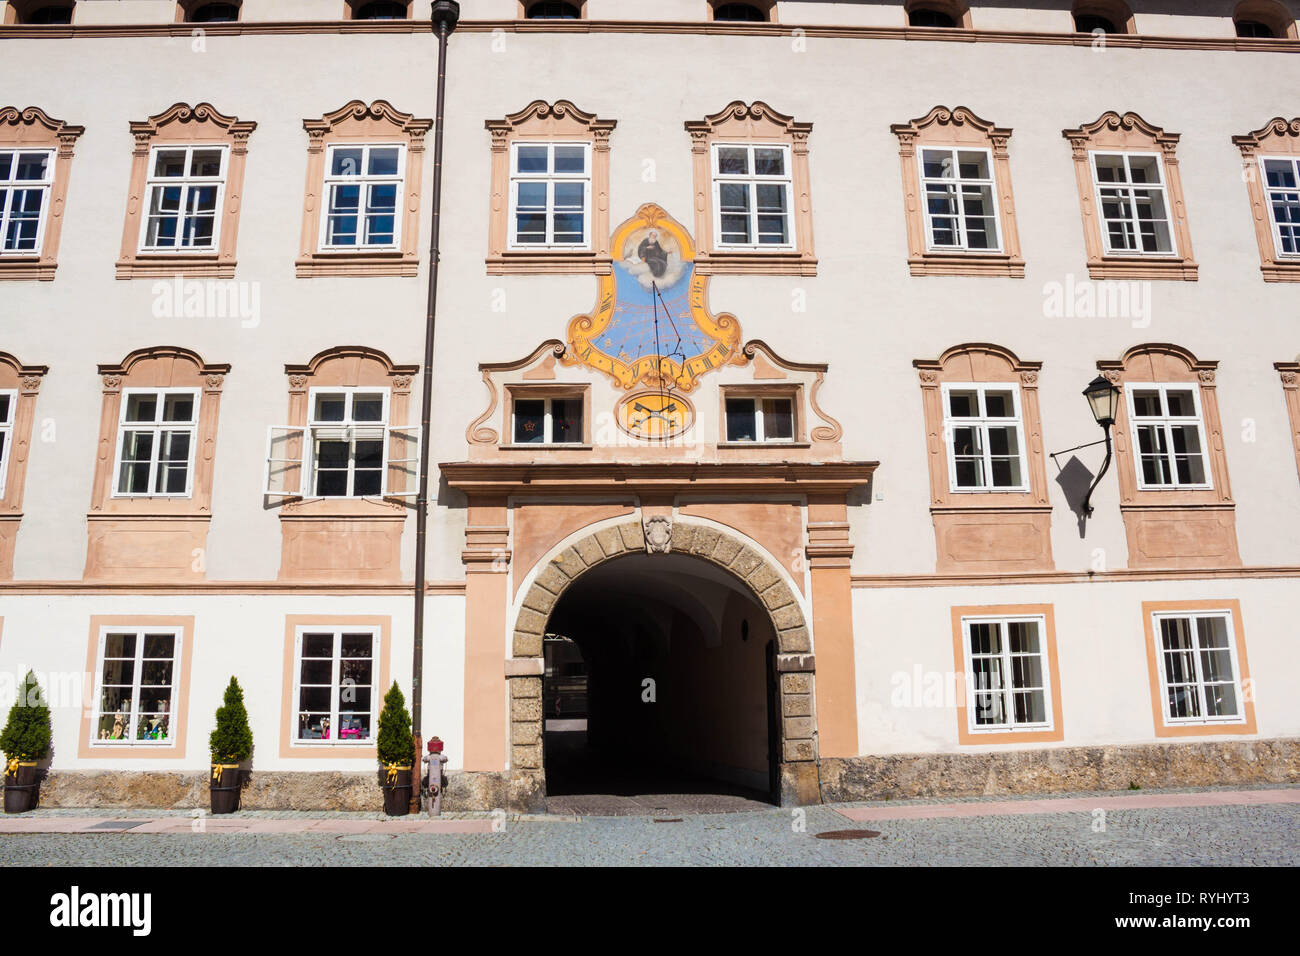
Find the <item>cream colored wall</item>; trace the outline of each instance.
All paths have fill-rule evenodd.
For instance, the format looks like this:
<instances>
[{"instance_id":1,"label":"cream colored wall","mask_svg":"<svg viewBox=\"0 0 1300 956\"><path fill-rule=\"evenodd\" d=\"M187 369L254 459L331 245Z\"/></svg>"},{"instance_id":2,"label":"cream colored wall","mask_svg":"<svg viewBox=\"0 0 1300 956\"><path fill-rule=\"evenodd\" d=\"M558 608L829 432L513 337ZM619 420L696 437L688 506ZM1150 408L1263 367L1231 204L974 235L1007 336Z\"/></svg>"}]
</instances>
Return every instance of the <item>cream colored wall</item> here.
<instances>
[{"instance_id":1,"label":"cream colored wall","mask_svg":"<svg viewBox=\"0 0 1300 956\"><path fill-rule=\"evenodd\" d=\"M854 591L855 639L860 751L871 754L1000 750L1149 743L1155 740L1142 602L1240 599L1249 672L1253 681L1258 734L1262 739L1300 735L1300 672L1296 666L1290 608L1295 590L1293 579L1213 581L1132 582L1100 585L878 589ZM1064 739L1059 743L957 745L957 711L925 697L926 688L963 667L954 661L951 607L1050 604L1054 609L1061 687L1052 689L1061 698ZM1176 738L1179 743L1229 738L1209 734Z\"/></svg>"}]
</instances>

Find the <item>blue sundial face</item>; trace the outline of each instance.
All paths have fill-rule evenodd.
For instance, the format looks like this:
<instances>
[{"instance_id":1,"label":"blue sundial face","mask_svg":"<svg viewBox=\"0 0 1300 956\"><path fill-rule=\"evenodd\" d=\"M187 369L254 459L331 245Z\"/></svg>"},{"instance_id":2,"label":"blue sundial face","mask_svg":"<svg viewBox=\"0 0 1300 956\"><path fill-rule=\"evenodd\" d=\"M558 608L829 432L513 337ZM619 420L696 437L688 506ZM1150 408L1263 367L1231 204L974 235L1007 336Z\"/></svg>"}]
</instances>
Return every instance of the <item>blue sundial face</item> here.
<instances>
[{"instance_id":1,"label":"blue sundial face","mask_svg":"<svg viewBox=\"0 0 1300 956\"><path fill-rule=\"evenodd\" d=\"M656 282L647 289L627 264L620 262L614 264L615 282L615 303L611 320L601 336L593 341L603 352L629 364L644 356L668 356L679 362L707 352L716 342L698 324L690 308L689 296L693 263L682 263L676 282L664 288Z\"/></svg>"}]
</instances>

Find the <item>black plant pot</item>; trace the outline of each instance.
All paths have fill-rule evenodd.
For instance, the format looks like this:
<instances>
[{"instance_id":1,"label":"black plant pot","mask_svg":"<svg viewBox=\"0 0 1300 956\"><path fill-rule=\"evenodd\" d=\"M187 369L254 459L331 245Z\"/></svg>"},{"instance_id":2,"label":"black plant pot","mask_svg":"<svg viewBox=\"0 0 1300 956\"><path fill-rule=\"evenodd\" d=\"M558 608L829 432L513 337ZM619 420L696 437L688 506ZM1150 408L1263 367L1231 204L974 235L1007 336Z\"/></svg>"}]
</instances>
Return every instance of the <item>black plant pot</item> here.
<instances>
[{"instance_id":1,"label":"black plant pot","mask_svg":"<svg viewBox=\"0 0 1300 956\"><path fill-rule=\"evenodd\" d=\"M242 780L242 772L239 765L223 764L214 764L212 776L210 778L210 802L212 815L232 813L239 809Z\"/></svg>"},{"instance_id":2,"label":"black plant pot","mask_svg":"<svg viewBox=\"0 0 1300 956\"><path fill-rule=\"evenodd\" d=\"M4 779L4 813L21 813L36 809L39 795L39 782L37 778L37 767L35 762L21 762L16 769L16 773L6 773Z\"/></svg>"},{"instance_id":3,"label":"black plant pot","mask_svg":"<svg viewBox=\"0 0 1300 956\"><path fill-rule=\"evenodd\" d=\"M385 814L392 816L404 816L409 814L412 787L411 780L411 767L396 767L396 773L390 783L388 773L384 770L380 770L380 783L383 794Z\"/></svg>"}]
</instances>

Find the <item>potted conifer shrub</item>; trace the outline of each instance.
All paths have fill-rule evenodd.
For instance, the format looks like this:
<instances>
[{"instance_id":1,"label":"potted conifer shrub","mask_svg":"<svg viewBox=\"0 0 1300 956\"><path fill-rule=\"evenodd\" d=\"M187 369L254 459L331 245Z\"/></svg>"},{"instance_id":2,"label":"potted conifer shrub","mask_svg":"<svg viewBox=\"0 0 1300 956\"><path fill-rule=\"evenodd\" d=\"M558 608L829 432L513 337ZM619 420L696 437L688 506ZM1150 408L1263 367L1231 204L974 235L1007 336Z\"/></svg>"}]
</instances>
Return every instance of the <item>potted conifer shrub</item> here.
<instances>
[{"instance_id":1,"label":"potted conifer shrub","mask_svg":"<svg viewBox=\"0 0 1300 956\"><path fill-rule=\"evenodd\" d=\"M0 737L0 747L6 758L4 785L4 812L9 813L25 812L36 807L39 795L38 762L46 758L49 752L51 739L50 713L44 694L33 672L29 671L18 687L16 698Z\"/></svg>"},{"instance_id":2,"label":"potted conifer shrub","mask_svg":"<svg viewBox=\"0 0 1300 956\"><path fill-rule=\"evenodd\" d=\"M411 771L413 763L414 743L411 718L402 693L395 680L385 697L379 720L377 744L377 755L380 766L380 784L383 791L385 813L394 816L409 814L412 783Z\"/></svg>"},{"instance_id":3,"label":"potted conifer shrub","mask_svg":"<svg viewBox=\"0 0 1300 956\"><path fill-rule=\"evenodd\" d=\"M216 726L209 736L212 770L210 781L210 803L212 814L231 813L238 809L243 779L244 764L250 759L253 748L253 739L243 698L243 691L233 675L224 694L224 702L216 711Z\"/></svg>"}]
</instances>

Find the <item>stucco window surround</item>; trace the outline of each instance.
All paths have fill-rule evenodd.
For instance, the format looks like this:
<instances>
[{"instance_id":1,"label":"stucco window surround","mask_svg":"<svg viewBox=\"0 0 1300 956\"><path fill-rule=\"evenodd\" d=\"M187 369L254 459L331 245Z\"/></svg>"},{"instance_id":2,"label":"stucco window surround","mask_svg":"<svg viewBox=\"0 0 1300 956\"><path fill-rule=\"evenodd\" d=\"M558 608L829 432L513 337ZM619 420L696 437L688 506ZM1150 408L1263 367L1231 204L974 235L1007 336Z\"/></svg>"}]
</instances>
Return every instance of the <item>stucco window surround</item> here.
<instances>
[{"instance_id":1,"label":"stucco window surround","mask_svg":"<svg viewBox=\"0 0 1300 956\"><path fill-rule=\"evenodd\" d=\"M1277 39L1296 39L1298 35L1295 19L1286 7L1275 0L1243 0L1234 8L1233 19L1238 28L1238 36L1255 35L1242 33L1240 29L1241 25L1250 23L1261 24Z\"/></svg>"},{"instance_id":2,"label":"stucco window surround","mask_svg":"<svg viewBox=\"0 0 1300 956\"><path fill-rule=\"evenodd\" d=\"M1163 601L1142 603L1143 623L1151 698L1154 732L1157 737L1252 735L1257 733L1253 684L1250 676L1240 602L1235 599L1223 600ZM1227 632L1227 654L1214 656L1229 656L1234 667L1233 681L1239 715L1232 719L1215 720L1209 717L1193 722L1170 721L1169 717L1168 684L1170 675L1163 657L1159 619L1171 616L1181 618L1223 618ZM1199 654L1201 671L1206 666L1206 655Z\"/></svg>"},{"instance_id":3,"label":"stucco window surround","mask_svg":"<svg viewBox=\"0 0 1300 956\"><path fill-rule=\"evenodd\" d=\"M815 275L817 266L813 243L808 142L813 124L797 121L759 101L749 104L735 100L720 111L684 125L691 138L695 197L695 238L698 251L694 261L697 274L719 274ZM716 229L718 199L715 190L715 146L761 147L771 145L784 147L789 166L785 174L789 182L789 247L775 252L760 248L727 248Z\"/></svg>"},{"instance_id":4,"label":"stucco window surround","mask_svg":"<svg viewBox=\"0 0 1300 956\"><path fill-rule=\"evenodd\" d=\"M929 13L941 14L952 21L952 28L963 29L972 29L972 21L969 6L962 0L907 0L904 6L905 24L911 25L915 15Z\"/></svg>"},{"instance_id":5,"label":"stucco window surround","mask_svg":"<svg viewBox=\"0 0 1300 956\"><path fill-rule=\"evenodd\" d=\"M957 733L959 745L1059 742L1064 739L1059 669L1053 605L995 605L991 606L958 606L951 609L955 671L963 681L958 689ZM976 708L990 697L980 697L980 669L973 667L971 625L991 625L999 629L998 641L1009 644L1008 624L1032 624L1037 640L1032 657L1038 660L1031 685L1041 688L1042 716L1030 726L1017 727L1010 720L982 730L974 717ZM1000 647L1002 653L991 655L1002 660L1012 658L1011 667L1000 676L1006 681L1006 697L1013 697L1015 688L1029 676L1029 667L1017 674L1015 657L1027 649L1024 645ZM991 681L988 690L995 691L1000 685Z\"/></svg>"},{"instance_id":6,"label":"stucco window surround","mask_svg":"<svg viewBox=\"0 0 1300 956\"><path fill-rule=\"evenodd\" d=\"M374 5L374 0L345 0L344 5L343 18L348 20L367 19L373 19L370 17L364 17L358 16L364 13L366 7ZM392 0L388 3L381 3L380 6L392 6L404 8L404 15L399 19L411 19L411 12L412 0Z\"/></svg>"},{"instance_id":7,"label":"stucco window surround","mask_svg":"<svg viewBox=\"0 0 1300 956\"><path fill-rule=\"evenodd\" d=\"M134 615L91 615L85 674L89 675L91 684L87 691L91 706L83 707L77 757L83 759L183 759L186 755L191 667L193 657L195 620L192 616ZM162 745L146 742L105 745L97 742L97 714L104 674L101 654L101 640L107 632L118 631L144 633L156 628L160 633L174 633L177 637L173 654L171 707L169 721L170 744Z\"/></svg>"},{"instance_id":8,"label":"stucco window surround","mask_svg":"<svg viewBox=\"0 0 1300 956\"><path fill-rule=\"evenodd\" d=\"M179 102L143 122L131 122L130 128L135 141L121 254L117 263L116 277L120 279L182 276L230 278L235 275L235 254L248 140L257 124L220 113L207 102L193 107ZM159 146L180 148L203 146L220 147L225 153L217 208L215 213L216 249L209 251L144 251L145 227L149 217L150 189L150 167Z\"/></svg>"},{"instance_id":9,"label":"stucco window surround","mask_svg":"<svg viewBox=\"0 0 1300 956\"><path fill-rule=\"evenodd\" d=\"M586 0L572 0L566 3L548 3L537 0L518 0L516 19L521 20L533 19L538 20L575 19L572 15L559 16L545 8L570 8L577 13L576 19L586 19L588 15Z\"/></svg>"},{"instance_id":10,"label":"stucco window surround","mask_svg":"<svg viewBox=\"0 0 1300 956\"><path fill-rule=\"evenodd\" d=\"M1243 180L1246 186L1261 260L1261 270L1265 282L1300 282L1300 136L1300 118L1286 119L1278 116L1253 132L1233 137L1233 142L1241 151L1243 163ZM1296 218L1279 223L1279 212ZM1270 170L1278 181L1276 186L1270 186Z\"/></svg>"},{"instance_id":11,"label":"stucco window surround","mask_svg":"<svg viewBox=\"0 0 1300 956\"><path fill-rule=\"evenodd\" d=\"M1274 365L1280 376L1284 399L1287 409L1293 447L1296 456L1298 473L1300 470L1300 362L1281 362Z\"/></svg>"},{"instance_id":12,"label":"stucco window surround","mask_svg":"<svg viewBox=\"0 0 1300 956\"><path fill-rule=\"evenodd\" d=\"M0 467L5 470L0 476L0 580L10 580L13 575L13 561L16 538L22 516L22 508L37 394L43 377L49 371L47 366L25 365L10 353L0 352L0 394L6 397L7 413L0 416L5 421L4 448L0 456Z\"/></svg>"},{"instance_id":13,"label":"stucco window surround","mask_svg":"<svg viewBox=\"0 0 1300 956\"><path fill-rule=\"evenodd\" d=\"M503 441L501 447L526 449L539 447L590 448L592 444L591 388L588 384L514 384L505 386L505 426L502 431ZM555 400L576 402L580 404L581 423L580 434L577 441L517 442L516 415L518 402L524 401L546 401L546 415L552 417ZM553 425L549 431L553 438L556 432Z\"/></svg>"},{"instance_id":14,"label":"stucco window surround","mask_svg":"<svg viewBox=\"0 0 1300 956\"><path fill-rule=\"evenodd\" d=\"M380 700L390 685L391 638L392 620L388 615L286 615L282 679L282 712L278 755L283 758L363 759L375 761L377 729L368 744L310 744L298 740L295 731L299 702L294 696L301 665L298 650L299 635L317 628L324 632L354 629L373 634L372 654L374 679L371 686L373 720L377 721Z\"/></svg>"},{"instance_id":15,"label":"stucco window surround","mask_svg":"<svg viewBox=\"0 0 1300 956\"><path fill-rule=\"evenodd\" d=\"M807 417L802 411L804 388L798 384L751 384L737 383L719 386L719 427L718 442L720 447L743 449L777 446L785 448L796 447L809 447L806 426ZM728 402L733 400L752 401L757 435L752 439L733 439L729 437L732 425ZM777 428L775 433L765 418L771 412L763 407L763 402L773 400L789 402L790 418L789 436L784 435L784 427Z\"/></svg>"},{"instance_id":16,"label":"stucco window surround","mask_svg":"<svg viewBox=\"0 0 1300 956\"><path fill-rule=\"evenodd\" d=\"M931 496L930 508L936 533L936 568L939 573L1054 570L1050 536L1051 505L1049 500L1038 391L1041 363L1023 361L1008 349L988 343L968 343L948 349L937 360L913 360L919 376L925 421ZM953 491L951 463L953 435L945 414L945 384L1004 385L1018 396L1023 484L1013 490Z\"/></svg>"},{"instance_id":17,"label":"stucco window surround","mask_svg":"<svg viewBox=\"0 0 1300 956\"><path fill-rule=\"evenodd\" d=\"M282 551L279 580L317 582L356 581L398 583L401 575L400 546L408 508L407 502L397 497L308 497L301 488L287 486L289 493L266 496L269 502L280 504ZM388 392L387 429L410 428L411 382L420 369L417 365L396 365L383 352L359 346L341 346L320 352L304 365L285 365L289 395L287 428L282 428L279 446L269 440L268 458L280 461L302 461L309 430L310 399L313 391L336 389L362 389ZM388 467L392 467L395 455L391 440L387 452Z\"/></svg>"},{"instance_id":18,"label":"stucco window surround","mask_svg":"<svg viewBox=\"0 0 1300 956\"><path fill-rule=\"evenodd\" d=\"M193 19L206 7L234 7L235 13L234 21L242 18L242 0L187 0L178 0L176 5L175 22L179 23L186 22L198 23L221 22L232 22L224 20Z\"/></svg>"},{"instance_id":19,"label":"stucco window surround","mask_svg":"<svg viewBox=\"0 0 1300 956\"><path fill-rule=\"evenodd\" d=\"M1197 280L1198 266L1194 259L1176 150L1180 136L1151 125L1136 113L1108 111L1095 121L1075 129L1064 130L1063 135L1070 143L1075 165L1089 275L1093 279L1150 279ZM1132 154L1140 158L1155 157L1172 240L1170 253L1145 253L1119 254L1107 252L1102 233L1103 224L1094 169L1094 157L1099 154Z\"/></svg>"},{"instance_id":20,"label":"stucco window surround","mask_svg":"<svg viewBox=\"0 0 1300 956\"><path fill-rule=\"evenodd\" d=\"M419 216L424 157L424 138L433 120L416 118L411 114L400 112L384 99L368 104L357 99L320 118L302 121L309 138L304 211L299 257L296 261L297 277L332 276L416 276L419 270ZM396 145L402 147L404 171L396 209L398 248L379 250L324 248L323 216L328 216L330 197L326 177L330 148L343 145L362 146Z\"/></svg>"},{"instance_id":21,"label":"stucco window surround","mask_svg":"<svg viewBox=\"0 0 1300 956\"><path fill-rule=\"evenodd\" d=\"M899 139L909 251L909 268L912 275L1007 276L1024 277L1025 267L1020 250L1009 164L1008 142L1013 130L995 126L964 107L949 108L937 106L926 115L908 123L891 125L891 130ZM948 250L933 245L927 213L927 195L922 186L922 154L927 148L982 151L991 157L993 215L1000 237L995 248Z\"/></svg>"},{"instance_id":22,"label":"stucco window surround","mask_svg":"<svg viewBox=\"0 0 1300 956\"><path fill-rule=\"evenodd\" d=\"M716 22L778 22L776 0L751 0L747 3L733 5L739 6L752 7L763 19L759 21L749 21L726 17L720 21L717 15L718 7L733 6L730 0L708 0L707 9L708 20Z\"/></svg>"},{"instance_id":23,"label":"stucco window surround","mask_svg":"<svg viewBox=\"0 0 1300 956\"><path fill-rule=\"evenodd\" d=\"M71 0L11 0L5 5L4 18L4 24L35 24L39 22L34 16L41 10L54 8L68 10L67 24L75 22L76 16L76 3ZM58 21L49 21L54 25L58 25Z\"/></svg>"},{"instance_id":24,"label":"stucco window surround","mask_svg":"<svg viewBox=\"0 0 1300 956\"><path fill-rule=\"evenodd\" d=\"M218 419L222 387L231 366L206 363L197 353L179 347L161 346L131 352L119 365L99 365L103 395L88 527L88 547L84 577L99 580L130 580L189 581L205 579L203 552L210 520ZM126 394L135 389L191 389L197 391L197 422L193 429L192 463L187 494L166 496L117 494L116 467Z\"/></svg>"},{"instance_id":25,"label":"stucco window surround","mask_svg":"<svg viewBox=\"0 0 1300 956\"><path fill-rule=\"evenodd\" d=\"M581 110L570 101L561 99L552 104L537 99L523 109L500 120L486 120L485 125L491 136L491 162L489 248L486 264L488 274L609 274L612 269L609 241L610 134L618 123ZM591 162L587 171L590 184L586 210L587 240L584 248L512 248L510 243L512 207L511 163L517 144L586 144Z\"/></svg>"},{"instance_id":26,"label":"stucco window surround","mask_svg":"<svg viewBox=\"0 0 1300 956\"><path fill-rule=\"evenodd\" d=\"M1088 18L1099 17L1113 25L1118 34L1133 34L1137 33L1134 16L1129 5L1121 0L1081 0L1073 4L1072 13L1077 31L1079 18Z\"/></svg>"},{"instance_id":27,"label":"stucco window surround","mask_svg":"<svg viewBox=\"0 0 1300 956\"><path fill-rule=\"evenodd\" d=\"M1114 427L1115 472L1119 485L1121 514L1126 527L1129 568L1216 568L1241 566L1235 527L1235 505L1231 496L1225 448L1216 392L1216 362L1200 361L1185 348L1167 343L1150 343L1132 347L1120 359L1096 363L1102 375L1123 390ZM1129 390L1145 384L1187 384L1196 389L1206 465L1205 487L1142 488L1139 479L1140 463L1131 422Z\"/></svg>"},{"instance_id":28,"label":"stucco window surround","mask_svg":"<svg viewBox=\"0 0 1300 956\"><path fill-rule=\"evenodd\" d=\"M84 128L51 118L38 107L30 106L21 110L15 107L0 108L0 151L15 149L49 154L47 177L48 185L44 187L36 248L29 252L0 252L0 280L53 280L57 266L57 255L75 142L84 132Z\"/></svg>"}]
</instances>

